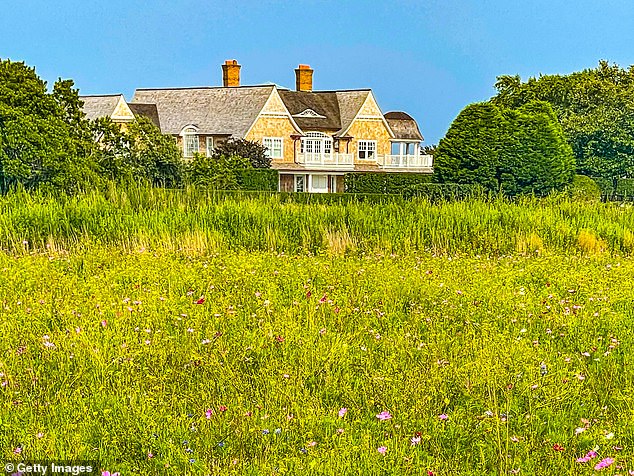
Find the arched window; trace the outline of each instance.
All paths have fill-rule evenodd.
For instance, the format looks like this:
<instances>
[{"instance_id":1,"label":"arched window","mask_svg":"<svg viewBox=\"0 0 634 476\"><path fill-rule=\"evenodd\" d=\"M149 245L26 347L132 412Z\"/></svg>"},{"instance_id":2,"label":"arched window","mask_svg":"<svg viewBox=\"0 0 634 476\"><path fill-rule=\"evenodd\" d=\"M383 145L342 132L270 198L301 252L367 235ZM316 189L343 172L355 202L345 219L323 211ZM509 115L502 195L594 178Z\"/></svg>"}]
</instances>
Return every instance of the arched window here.
<instances>
[{"instance_id":1,"label":"arched window","mask_svg":"<svg viewBox=\"0 0 634 476\"><path fill-rule=\"evenodd\" d=\"M181 134L183 142L183 153L184 157L191 158L194 154L199 152L199 141L198 130L195 126L191 125L192 126L187 126L182 130Z\"/></svg>"}]
</instances>

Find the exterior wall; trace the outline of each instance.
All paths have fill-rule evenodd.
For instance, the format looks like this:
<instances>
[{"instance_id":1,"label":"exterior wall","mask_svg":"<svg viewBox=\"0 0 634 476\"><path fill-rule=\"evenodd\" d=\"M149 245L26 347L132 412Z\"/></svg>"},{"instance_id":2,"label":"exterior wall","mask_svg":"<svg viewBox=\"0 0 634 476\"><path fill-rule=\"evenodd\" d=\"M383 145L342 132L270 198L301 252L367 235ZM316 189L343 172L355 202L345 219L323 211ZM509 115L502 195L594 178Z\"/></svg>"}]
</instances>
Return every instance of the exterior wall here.
<instances>
[{"instance_id":1,"label":"exterior wall","mask_svg":"<svg viewBox=\"0 0 634 476\"><path fill-rule=\"evenodd\" d=\"M347 135L354 137L348 147L348 153L353 154L355 164L373 164L377 161L367 160L358 160L358 149L357 145L359 140L377 140L377 149L376 153L380 155L390 154L390 133L381 119L356 119L348 130Z\"/></svg>"},{"instance_id":2,"label":"exterior wall","mask_svg":"<svg viewBox=\"0 0 634 476\"><path fill-rule=\"evenodd\" d=\"M288 114L288 111L276 89L274 89L267 102L260 113L263 114Z\"/></svg>"},{"instance_id":3,"label":"exterior wall","mask_svg":"<svg viewBox=\"0 0 634 476\"><path fill-rule=\"evenodd\" d=\"M345 189L345 185L344 176L337 176L336 179L336 188L335 192L338 193L344 193Z\"/></svg>"},{"instance_id":4,"label":"exterior wall","mask_svg":"<svg viewBox=\"0 0 634 476\"><path fill-rule=\"evenodd\" d=\"M283 159L275 159L273 163L294 163L294 145L295 141L290 136L298 133L289 118L285 117L274 117L260 116L250 130L245 139L257 142L261 144L264 137L283 137Z\"/></svg>"},{"instance_id":5,"label":"exterior wall","mask_svg":"<svg viewBox=\"0 0 634 476\"><path fill-rule=\"evenodd\" d=\"M382 117L383 116L372 94L369 94L364 104L360 110L359 109L358 115L365 116L378 116Z\"/></svg>"}]
</instances>

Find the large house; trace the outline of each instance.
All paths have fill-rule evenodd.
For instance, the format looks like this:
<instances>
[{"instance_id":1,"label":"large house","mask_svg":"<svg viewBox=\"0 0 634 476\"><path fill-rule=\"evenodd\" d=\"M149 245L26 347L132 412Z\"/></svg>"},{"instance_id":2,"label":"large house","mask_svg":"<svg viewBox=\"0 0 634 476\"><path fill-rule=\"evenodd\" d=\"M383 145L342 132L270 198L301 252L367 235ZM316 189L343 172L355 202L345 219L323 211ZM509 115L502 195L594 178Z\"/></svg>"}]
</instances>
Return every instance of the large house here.
<instances>
[{"instance_id":1,"label":"large house","mask_svg":"<svg viewBox=\"0 0 634 476\"><path fill-rule=\"evenodd\" d=\"M313 91L313 71L308 65L300 65L296 70L296 90L290 90L274 85L241 86L240 81L240 65L233 59L222 65L223 87L213 87L137 89L131 102L127 104L131 117L125 110L123 96L84 96L87 116L109 115L113 120L124 123L139 114L151 117L164 133L173 135L181 146L186 159L197 153L211 155L215 146L233 137L258 142L266 146L274 168L279 170L279 191L343 192L343 175L357 172L414 173L432 173L432 156L420 154L420 144L423 138L415 120L404 112L382 113L370 89L355 90ZM88 112L97 108L90 105L91 101L100 105L101 112Z\"/></svg>"}]
</instances>

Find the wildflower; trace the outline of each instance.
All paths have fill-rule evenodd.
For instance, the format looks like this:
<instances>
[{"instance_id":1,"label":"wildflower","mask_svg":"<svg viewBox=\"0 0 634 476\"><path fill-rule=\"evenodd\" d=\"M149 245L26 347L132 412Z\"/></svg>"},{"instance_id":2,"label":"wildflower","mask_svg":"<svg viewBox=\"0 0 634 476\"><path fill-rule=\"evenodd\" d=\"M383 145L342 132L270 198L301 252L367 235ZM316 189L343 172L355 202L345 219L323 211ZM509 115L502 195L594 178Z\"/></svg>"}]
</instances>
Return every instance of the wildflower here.
<instances>
[{"instance_id":1,"label":"wildflower","mask_svg":"<svg viewBox=\"0 0 634 476\"><path fill-rule=\"evenodd\" d=\"M388 411L384 411L376 415L376 419L377 418L382 421L389 420L393 417L391 415Z\"/></svg>"},{"instance_id":2,"label":"wildflower","mask_svg":"<svg viewBox=\"0 0 634 476\"><path fill-rule=\"evenodd\" d=\"M384 455L387 451L387 447L383 446L379 447L378 446L377 450L380 454Z\"/></svg>"},{"instance_id":3,"label":"wildflower","mask_svg":"<svg viewBox=\"0 0 634 476\"><path fill-rule=\"evenodd\" d=\"M577 427L574 432L576 436L586 431L586 428L584 427Z\"/></svg>"},{"instance_id":4,"label":"wildflower","mask_svg":"<svg viewBox=\"0 0 634 476\"><path fill-rule=\"evenodd\" d=\"M576 459L576 462L581 463L585 463L591 460L592 459L597 457L597 453L594 451L589 451L587 454L582 457Z\"/></svg>"},{"instance_id":5,"label":"wildflower","mask_svg":"<svg viewBox=\"0 0 634 476\"><path fill-rule=\"evenodd\" d=\"M38 432L36 435L36 438L40 439L44 437L44 434L42 432Z\"/></svg>"},{"instance_id":6,"label":"wildflower","mask_svg":"<svg viewBox=\"0 0 634 476\"><path fill-rule=\"evenodd\" d=\"M548 373L546 364L543 361L540 366L540 373L542 377L544 376Z\"/></svg>"},{"instance_id":7,"label":"wildflower","mask_svg":"<svg viewBox=\"0 0 634 476\"><path fill-rule=\"evenodd\" d=\"M22 453L22 449L19 445L18 447L14 448L13 453L17 455L20 455Z\"/></svg>"},{"instance_id":8,"label":"wildflower","mask_svg":"<svg viewBox=\"0 0 634 476\"><path fill-rule=\"evenodd\" d=\"M281 343L283 343L285 341L284 337L283 337L279 335L275 337L276 342Z\"/></svg>"},{"instance_id":9,"label":"wildflower","mask_svg":"<svg viewBox=\"0 0 634 476\"><path fill-rule=\"evenodd\" d=\"M187 331L189 333L193 333L194 331L194 329L192 328L188 328Z\"/></svg>"},{"instance_id":10,"label":"wildflower","mask_svg":"<svg viewBox=\"0 0 634 476\"><path fill-rule=\"evenodd\" d=\"M444 414L441 414L437 417L441 420L444 421L448 419L448 416L447 415L443 413Z\"/></svg>"},{"instance_id":11,"label":"wildflower","mask_svg":"<svg viewBox=\"0 0 634 476\"><path fill-rule=\"evenodd\" d=\"M565 449L562 445L555 443L553 446L553 450L556 451L564 451Z\"/></svg>"},{"instance_id":12,"label":"wildflower","mask_svg":"<svg viewBox=\"0 0 634 476\"><path fill-rule=\"evenodd\" d=\"M317 442L315 441L311 441L306 445L309 447L315 447L317 444Z\"/></svg>"},{"instance_id":13,"label":"wildflower","mask_svg":"<svg viewBox=\"0 0 634 476\"><path fill-rule=\"evenodd\" d=\"M586 357L590 357L590 353L586 351L587 352L582 352L581 355Z\"/></svg>"},{"instance_id":14,"label":"wildflower","mask_svg":"<svg viewBox=\"0 0 634 476\"><path fill-rule=\"evenodd\" d=\"M324 328L322 328L319 330L319 334L323 336L324 334L325 336L326 330L325 328Z\"/></svg>"},{"instance_id":15,"label":"wildflower","mask_svg":"<svg viewBox=\"0 0 634 476\"><path fill-rule=\"evenodd\" d=\"M415 436L410 439L412 447L413 446L418 445L421 441L421 437L419 436Z\"/></svg>"},{"instance_id":16,"label":"wildflower","mask_svg":"<svg viewBox=\"0 0 634 476\"><path fill-rule=\"evenodd\" d=\"M150 452L148 452L147 457L148 459L152 459L154 456L154 454Z\"/></svg>"},{"instance_id":17,"label":"wildflower","mask_svg":"<svg viewBox=\"0 0 634 476\"><path fill-rule=\"evenodd\" d=\"M262 430L262 434L265 435L267 435L271 432L267 429L263 429L265 430Z\"/></svg>"},{"instance_id":18,"label":"wildflower","mask_svg":"<svg viewBox=\"0 0 634 476\"><path fill-rule=\"evenodd\" d=\"M102 328L103 326L104 328L107 327L107 319L106 321L105 319L101 321Z\"/></svg>"},{"instance_id":19,"label":"wildflower","mask_svg":"<svg viewBox=\"0 0 634 476\"><path fill-rule=\"evenodd\" d=\"M595 471L597 471L601 470L610 466L614 463L614 459L609 457L604 459L597 463L594 467Z\"/></svg>"},{"instance_id":20,"label":"wildflower","mask_svg":"<svg viewBox=\"0 0 634 476\"><path fill-rule=\"evenodd\" d=\"M228 407L224 405L220 405L219 407L219 411L222 412L223 412L227 411Z\"/></svg>"},{"instance_id":21,"label":"wildflower","mask_svg":"<svg viewBox=\"0 0 634 476\"><path fill-rule=\"evenodd\" d=\"M614 433L610 432L610 433L605 434L604 438L606 439L610 439L614 438Z\"/></svg>"},{"instance_id":22,"label":"wildflower","mask_svg":"<svg viewBox=\"0 0 634 476\"><path fill-rule=\"evenodd\" d=\"M338 416L341 418L343 418L346 414L348 410L344 407L342 407L338 412Z\"/></svg>"},{"instance_id":23,"label":"wildflower","mask_svg":"<svg viewBox=\"0 0 634 476\"><path fill-rule=\"evenodd\" d=\"M319 302L321 303L325 303L327 300L328 299L326 294L324 294L320 300Z\"/></svg>"},{"instance_id":24,"label":"wildflower","mask_svg":"<svg viewBox=\"0 0 634 476\"><path fill-rule=\"evenodd\" d=\"M204 303L205 301L205 299L203 295L202 297L200 297L196 302L195 300L195 304L199 304L199 305Z\"/></svg>"},{"instance_id":25,"label":"wildflower","mask_svg":"<svg viewBox=\"0 0 634 476\"><path fill-rule=\"evenodd\" d=\"M336 432L340 435L344 433L344 429L342 428L338 428Z\"/></svg>"},{"instance_id":26,"label":"wildflower","mask_svg":"<svg viewBox=\"0 0 634 476\"><path fill-rule=\"evenodd\" d=\"M118 472L110 473L112 472L106 471L102 471L101 476L120 476L120 473Z\"/></svg>"},{"instance_id":27,"label":"wildflower","mask_svg":"<svg viewBox=\"0 0 634 476\"><path fill-rule=\"evenodd\" d=\"M212 418L211 417L214 413L213 409L207 409L205 413L206 418L208 419Z\"/></svg>"},{"instance_id":28,"label":"wildflower","mask_svg":"<svg viewBox=\"0 0 634 476\"><path fill-rule=\"evenodd\" d=\"M209 339L205 339L201 341L201 344L204 345L211 343L211 340Z\"/></svg>"},{"instance_id":29,"label":"wildflower","mask_svg":"<svg viewBox=\"0 0 634 476\"><path fill-rule=\"evenodd\" d=\"M276 435L280 435L282 431L281 428L277 428L274 430L274 434Z\"/></svg>"}]
</instances>

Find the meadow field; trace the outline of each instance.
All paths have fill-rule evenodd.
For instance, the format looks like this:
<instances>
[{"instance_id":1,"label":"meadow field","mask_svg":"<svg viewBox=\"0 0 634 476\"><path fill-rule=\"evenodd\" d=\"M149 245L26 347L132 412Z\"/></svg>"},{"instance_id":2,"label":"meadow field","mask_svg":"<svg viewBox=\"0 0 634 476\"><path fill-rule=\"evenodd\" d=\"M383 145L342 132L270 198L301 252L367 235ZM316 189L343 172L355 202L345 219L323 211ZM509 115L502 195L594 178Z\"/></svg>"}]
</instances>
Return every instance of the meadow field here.
<instances>
[{"instance_id":1,"label":"meadow field","mask_svg":"<svg viewBox=\"0 0 634 476\"><path fill-rule=\"evenodd\" d=\"M634 370L631 363L634 317L634 217L628 205L571 202L563 196L514 202L486 198L443 203L388 198L323 202L293 196L216 194L192 190L114 189L107 193L68 197L16 192L0 198L0 447L5 462L37 460L95 461L103 471L126 475L289 474L535 475L634 474Z\"/></svg>"}]
</instances>

